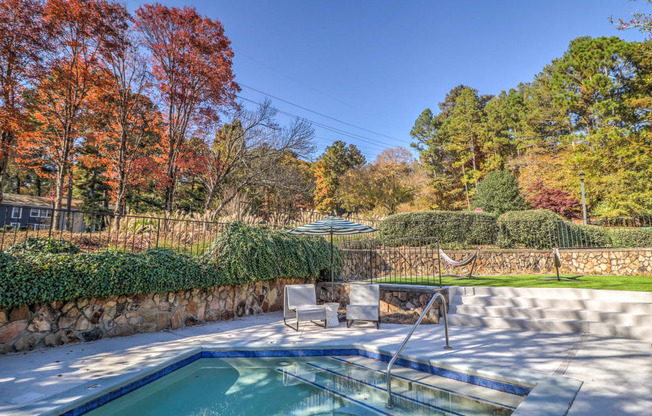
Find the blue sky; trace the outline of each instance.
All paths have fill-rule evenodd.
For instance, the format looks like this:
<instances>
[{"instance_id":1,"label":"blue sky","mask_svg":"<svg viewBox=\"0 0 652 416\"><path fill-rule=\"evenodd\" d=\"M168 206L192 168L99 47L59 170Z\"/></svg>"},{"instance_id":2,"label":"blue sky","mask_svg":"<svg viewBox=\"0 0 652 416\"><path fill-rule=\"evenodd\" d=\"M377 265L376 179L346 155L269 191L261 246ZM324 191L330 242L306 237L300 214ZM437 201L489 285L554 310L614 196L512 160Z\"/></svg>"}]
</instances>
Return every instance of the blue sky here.
<instances>
[{"instance_id":1,"label":"blue sky","mask_svg":"<svg viewBox=\"0 0 652 416\"><path fill-rule=\"evenodd\" d=\"M484 94L495 94L530 80L551 60L562 55L571 40L579 36L619 36L628 40L641 40L642 36L635 31L622 32L609 22L609 16L628 18L634 11L646 11L646 2L621 0L503 0L417 1L359 0L355 1L297 0L253 1L196 0L192 1L160 1L169 6L193 5L199 12L222 22L235 54L234 67L237 82L331 117L375 132L365 131L306 111L272 98L277 108L358 136L352 137L316 126L318 155L331 141L340 140L357 145L370 162L384 149L410 143L409 132L417 116L426 108L437 109L437 104L453 86L464 84L475 88ZM263 101L264 95L243 86L241 95L253 101ZM143 2L128 0L127 4L131 11ZM291 121L287 116L278 116L281 124Z\"/></svg>"}]
</instances>

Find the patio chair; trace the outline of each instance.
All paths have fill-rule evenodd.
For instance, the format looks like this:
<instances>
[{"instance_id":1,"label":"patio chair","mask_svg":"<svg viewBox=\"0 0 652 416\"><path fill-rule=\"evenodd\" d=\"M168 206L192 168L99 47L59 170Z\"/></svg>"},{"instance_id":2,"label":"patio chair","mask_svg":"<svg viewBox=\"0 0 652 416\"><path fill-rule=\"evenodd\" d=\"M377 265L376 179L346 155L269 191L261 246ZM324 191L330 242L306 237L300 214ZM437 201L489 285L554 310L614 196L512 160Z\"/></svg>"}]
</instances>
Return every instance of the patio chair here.
<instances>
[{"instance_id":1,"label":"patio chair","mask_svg":"<svg viewBox=\"0 0 652 416\"><path fill-rule=\"evenodd\" d=\"M300 285L287 285L284 289L284 324L298 331L300 322L310 321L320 326L316 321L324 321L323 327L326 327L326 306L316 304L316 292L314 284L304 284ZM287 319L296 319L296 329L287 323Z\"/></svg>"},{"instance_id":2,"label":"patio chair","mask_svg":"<svg viewBox=\"0 0 652 416\"><path fill-rule=\"evenodd\" d=\"M380 322L380 287L376 284L370 284L354 283L350 285L350 303L346 309L347 328L355 321L370 321L375 322L378 330Z\"/></svg>"}]
</instances>

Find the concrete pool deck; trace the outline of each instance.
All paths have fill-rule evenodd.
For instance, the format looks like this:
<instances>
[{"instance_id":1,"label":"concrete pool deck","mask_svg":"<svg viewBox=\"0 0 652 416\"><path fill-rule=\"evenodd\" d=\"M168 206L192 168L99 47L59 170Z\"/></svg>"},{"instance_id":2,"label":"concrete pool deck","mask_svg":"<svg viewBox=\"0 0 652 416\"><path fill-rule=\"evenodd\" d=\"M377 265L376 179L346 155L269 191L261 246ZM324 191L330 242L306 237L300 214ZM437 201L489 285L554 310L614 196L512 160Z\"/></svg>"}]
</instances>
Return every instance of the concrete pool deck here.
<instances>
[{"instance_id":1,"label":"concrete pool deck","mask_svg":"<svg viewBox=\"0 0 652 416\"><path fill-rule=\"evenodd\" d=\"M343 324L336 328L324 329L308 323L297 332L283 325L281 314L273 313L168 332L143 334L11 355L0 356L0 415L11 414L23 407L75 389L82 394L95 388L111 378L123 377L173 358L193 347L214 348L307 348L315 346L360 343L382 349L394 349L409 330L409 326L382 324L380 331L369 325L356 325L349 329ZM500 366L521 371L574 378L584 382L568 414L572 416L589 415L645 415L652 407L652 350L649 342L627 339L598 337L584 334L554 334L466 327L450 327L450 337L453 350L444 350L443 325L422 325L403 352L428 358Z\"/></svg>"}]
</instances>

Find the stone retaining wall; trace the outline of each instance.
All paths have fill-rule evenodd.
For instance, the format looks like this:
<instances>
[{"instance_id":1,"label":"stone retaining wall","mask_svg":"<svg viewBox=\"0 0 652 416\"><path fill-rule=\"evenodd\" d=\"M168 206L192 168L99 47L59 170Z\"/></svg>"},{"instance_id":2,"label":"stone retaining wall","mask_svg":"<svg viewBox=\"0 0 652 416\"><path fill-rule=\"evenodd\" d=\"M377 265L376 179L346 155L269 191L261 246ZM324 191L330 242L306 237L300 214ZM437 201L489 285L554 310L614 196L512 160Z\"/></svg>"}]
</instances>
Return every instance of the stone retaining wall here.
<instances>
[{"instance_id":1,"label":"stone retaining wall","mask_svg":"<svg viewBox=\"0 0 652 416\"><path fill-rule=\"evenodd\" d=\"M381 323L414 324L434 295L439 292L443 294L446 300L447 309L449 301L447 288L439 288L419 286L412 286L381 284L380 305ZM318 303L331 302L331 293L334 293L334 302L340 302L340 314L346 314L346 307L349 303L350 283L336 283L332 286L328 283L319 283L317 287ZM441 302L438 298L422 322L422 323L433 324L439 323Z\"/></svg>"},{"instance_id":2,"label":"stone retaining wall","mask_svg":"<svg viewBox=\"0 0 652 416\"><path fill-rule=\"evenodd\" d=\"M110 296L105 298L83 299L67 302L54 302L49 304L27 305L10 309L0 309L0 353L25 351L44 346L48 347L83 341L92 341L106 337L113 337L181 328L207 322L232 319L236 317L283 310L283 289L286 284L305 283L297 279L281 279L274 281L258 282L243 286L225 286L201 290L197 289L172 293L129 296Z\"/></svg>"},{"instance_id":3,"label":"stone retaining wall","mask_svg":"<svg viewBox=\"0 0 652 416\"><path fill-rule=\"evenodd\" d=\"M398 249L388 248L371 251L367 250L344 250L347 259L344 274L347 280L361 280L380 277L403 276L438 276L438 255L435 250L422 250L418 248L402 247ZM564 274L637 276L652 276L652 248L638 248L636 249L566 249L560 250L562 262L560 272ZM550 250L480 250L473 274L486 275L550 274L555 272ZM471 255L474 251L456 250L446 252L452 259L461 260ZM451 270L456 274L467 274L470 267L466 266ZM442 273L447 272L442 261Z\"/></svg>"}]
</instances>

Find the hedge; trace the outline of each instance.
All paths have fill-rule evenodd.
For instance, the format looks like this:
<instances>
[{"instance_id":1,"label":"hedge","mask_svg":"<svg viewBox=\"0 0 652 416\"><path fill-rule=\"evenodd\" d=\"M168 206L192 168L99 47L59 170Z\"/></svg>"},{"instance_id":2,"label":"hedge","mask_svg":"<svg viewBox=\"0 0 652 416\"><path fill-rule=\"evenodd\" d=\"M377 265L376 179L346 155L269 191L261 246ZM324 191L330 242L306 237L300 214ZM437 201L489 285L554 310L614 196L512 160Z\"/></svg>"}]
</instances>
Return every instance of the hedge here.
<instances>
[{"instance_id":1,"label":"hedge","mask_svg":"<svg viewBox=\"0 0 652 416\"><path fill-rule=\"evenodd\" d=\"M515 245L521 245L539 249L550 248L557 245L557 234L564 231L562 222L560 217L552 211L545 209L537 210L509 211L499 216L497 222L500 230L499 245L505 247L511 247Z\"/></svg>"},{"instance_id":2,"label":"hedge","mask_svg":"<svg viewBox=\"0 0 652 416\"><path fill-rule=\"evenodd\" d=\"M248 226L238 222L233 222L226 226L209 251L208 255L209 259L217 259L222 277L227 284L241 284L261 280L270 280L282 277L306 278L313 277L330 278L330 243L321 237L311 237L294 235L279 231L269 231L256 227ZM342 268L343 260L340 250L334 247L333 263L335 267L334 271L337 275Z\"/></svg>"},{"instance_id":3,"label":"hedge","mask_svg":"<svg viewBox=\"0 0 652 416\"><path fill-rule=\"evenodd\" d=\"M504 247L523 246L531 248L544 249L554 247L625 248L652 247L652 229L608 228L592 225L577 224L563 220L560 216L549 210L530 210L528 211L515 211L502 214L498 219L500 234L498 244Z\"/></svg>"},{"instance_id":4,"label":"hedge","mask_svg":"<svg viewBox=\"0 0 652 416\"><path fill-rule=\"evenodd\" d=\"M0 255L0 307L6 308L20 305L66 301L83 298L170 292L224 285L239 285L260 280L269 280L279 278L305 278L328 274L330 255L329 246L325 239L294 236L280 233L260 230L238 224L230 224L216 242L212 255L191 257L168 249L152 249L139 253L111 250L83 253L57 253L22 251L15 247ZM37 243L47 248L51 242L45 241ZM337 260L341 257L337 251Z\"/></svg>"},{"instance_id":5,"label":"hedge","mask_svg":"<svg viewBox=\"0 0 652 416\"><path fill-rule=\"evenodd\" d=\"M438 238L444 247L455 248L463 248L476 245L494 245L505 248L522 247L541 249L548 249L554 247L589 247L602 248L606 247L623 248L652 247L652 229L608 228L598 226L578 224L563 220L560 216L547 209L538 210L511 211L498 216L486 213L438 211L424 211L403 213L390 216L379 225L380 232L378 238L385 240L396 240L393 245L417 245L429 244L427 238ZM414 239L411 243L407 239Z\"/></svg>"},{"instance_id":6,"label":"hedge","mask_svg":"<svg viewBox=\"0 0 652 416\"><path fill-rule=\"evenodd\" d=\"M473 245L490 245L496 242L498 235L498 229L495 214L464 211L418 211L391 215L379 225L379 237L383 239L392 239L437 237L443 245L453 247L463 247ZM415 244L419 244L418 240Z\"/></svg>"}]
</instances>

